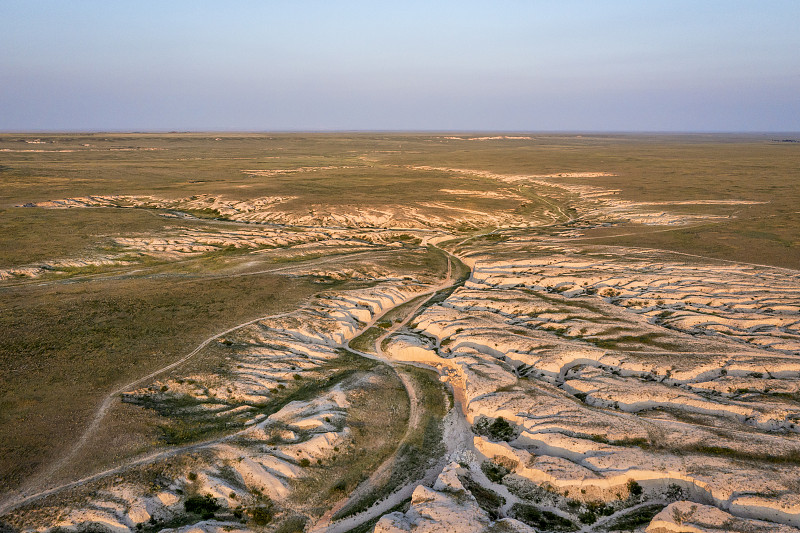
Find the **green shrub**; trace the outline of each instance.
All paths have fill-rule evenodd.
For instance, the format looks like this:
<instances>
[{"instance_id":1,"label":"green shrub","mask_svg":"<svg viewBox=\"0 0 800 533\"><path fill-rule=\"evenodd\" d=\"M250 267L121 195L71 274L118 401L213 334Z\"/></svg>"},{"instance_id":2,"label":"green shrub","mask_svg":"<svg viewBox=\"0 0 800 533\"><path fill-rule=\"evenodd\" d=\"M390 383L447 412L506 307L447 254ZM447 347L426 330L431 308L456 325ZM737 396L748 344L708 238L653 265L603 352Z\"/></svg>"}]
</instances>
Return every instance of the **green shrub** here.
<instances>
[{"instance_id":1,"label":"green shrub","mask_svg":"<svg viewBox=\"0 0 800 533\"><path fill-rule=\"evenodd\" d=\"M500 517L500 509L506 502L505 498L494 491L483 486L474 481L470 476L459 476L459 479L464 487L474 496L480 508L487 512L491 519L496 520Z\"/></svg>"},{"instance_id":2,"label":"green shrub","mask_svg":"<svg viewBox=\"0 0 800 533\"><path fill-rule=\"evenodd\" d=\"M539 509L532 505L516 503L511 507L511 513L513 517L528 525L543 531L573 531L578 529L573 522L556 514L549 511Z\"/></svg>"},{"instance_id":3,"label":"green shrub","mask_svg":"<svg viewBox=\"0 0 800 533\"><path fill-rule=\"evenodd\" d=\"M634 531L650 523L656 514L665 508L665 504L653 504L643 507L641 507L617 519L612 523L607 526L610 531Z\"/></svg>"},{"instance_id":4,"label":"green shrub","mask_svg":"<svg viewBox=\"0 0 800 533\"><path fill-rule=\"evenodd\" d=\"M643 488L641 486L637 481L633 479L629 479L627 483L627 487L631 496L636 497L641 496L643 492Z\"/></svg>"},{"instance_id":5,"label":"green shrub","mask_svg":"<svg viewBox=\"0 0 800 533\"><path fill-rule=\"evenodd\" d=\"M498 417L488 428L488 432L490 437L495 440L509 441L514 437L514 427L510 424L502 417Z\"/></svg>"},{"instance_id":6,"label":"green shrub","mask_svg":"<svg viewBox=\"0 0 800 533\"><path fill-rule=\"evenodd\" d=\"M271 502L268 504L262 505L249 509L248 513L253 524L260 526L263 526L271 522L274 516L274 510Z\"/></svg>"},{"instance_id":7,"label":"green shrub","mask_svg":"<svg viewBox=\"0 0 800 533\"><path fill-rule=\"evenodd\" d=\"M601 501L593 501L586 504L588 511L596 515L604 516L608 516L614 513L614 507L605 503Z\"/></svg>"},{"instance_id":8,"label":"green shrub","mask_svg":"<svg viewBox=\"0 0 800 533\"><path fill-rule=\"evenodd\" d=\"M490 481L497 483L501 483L503 478L510 473L510 470L504 466L491 461L484 461L481 465L481 469Z\"/></svg>"},{"instance_id":9,"label":"green shrub","mask_svg":"<svg viewBox=\"0 0 800 533\"><path fill-rule=\"evenodd\" d=\"M597 518L596 514L589 510L587 510L579 515L579 519L581 523L590 525L596 522Z\"/></svg>"},{"instance_id":10,"label":"green shrub","mask_svg":"<svg viewBox=\"0 0 800 533\"><path fill-rule=\"evenodd\" d=\"M203 519L213 518L216 511L220 509L220 504L209 494L202 496L197 495L189 497L184 503L184 508L186 512L200 515Z\"/></svg>"},{"instance_id":11,"label":"green shrub","mask_svg":"<svg viewBox=\"0 0 800 533\"><path fill-rule=\"evenodd\" d=\"M490 418L482 417L475 423L474 430L476 434L487 436L493 440L510 441L514 436L514 427L502 417L493 420Z\"/></svg>"}]
</instances>

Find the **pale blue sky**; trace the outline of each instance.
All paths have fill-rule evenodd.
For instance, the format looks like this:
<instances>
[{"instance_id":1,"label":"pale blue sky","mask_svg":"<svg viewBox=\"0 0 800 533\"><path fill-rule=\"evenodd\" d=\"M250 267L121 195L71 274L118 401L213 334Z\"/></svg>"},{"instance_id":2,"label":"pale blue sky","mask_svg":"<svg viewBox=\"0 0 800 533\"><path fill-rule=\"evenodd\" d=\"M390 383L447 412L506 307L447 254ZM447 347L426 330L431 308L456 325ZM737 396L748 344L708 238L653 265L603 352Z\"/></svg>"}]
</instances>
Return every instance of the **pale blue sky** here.
<instances>
[{"instance_id":1,"label":"pale blue sky","mask_svg":"<svg viewBox=\"0 0 800 533\"><path fill-rule=\"evenodd\" d=\"M591 1L564 0L408 1L181 1L45 1L0 0L0 130L366 130L799 131L800 123L800 0Z\"/></svg>"}]
</instances>

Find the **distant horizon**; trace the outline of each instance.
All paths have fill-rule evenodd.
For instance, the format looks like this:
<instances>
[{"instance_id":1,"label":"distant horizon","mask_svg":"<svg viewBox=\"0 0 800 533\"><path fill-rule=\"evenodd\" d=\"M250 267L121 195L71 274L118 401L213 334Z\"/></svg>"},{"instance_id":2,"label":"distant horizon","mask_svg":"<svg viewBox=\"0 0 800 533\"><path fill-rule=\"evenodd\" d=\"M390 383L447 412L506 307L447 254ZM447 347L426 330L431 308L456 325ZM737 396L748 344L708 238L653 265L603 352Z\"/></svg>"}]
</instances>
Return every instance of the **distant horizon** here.
<instances>
[{"instance_id":1,"label":"distant horizon","mask_svg":"<svg viewBox=\"0 0 800 533\"><path fill-rule=\"evenodd\" d=\"M763 131L751 130L730 131L722 130L717 131L641 130L502 130L480 129L447 130L441 129L295 129L273 130L217 129L177 129L129 130L124 129L114 130L79 130L0 130L0 135L33 135L37 134L50 135L89 134L272 134L297 134L308 133L329 134L418 134L422 135L433 134L453 134L457 135L476 134L517 134L540 135L754 135L800 135L800 130L792 131Z\"/></svg>"}]
</instances>

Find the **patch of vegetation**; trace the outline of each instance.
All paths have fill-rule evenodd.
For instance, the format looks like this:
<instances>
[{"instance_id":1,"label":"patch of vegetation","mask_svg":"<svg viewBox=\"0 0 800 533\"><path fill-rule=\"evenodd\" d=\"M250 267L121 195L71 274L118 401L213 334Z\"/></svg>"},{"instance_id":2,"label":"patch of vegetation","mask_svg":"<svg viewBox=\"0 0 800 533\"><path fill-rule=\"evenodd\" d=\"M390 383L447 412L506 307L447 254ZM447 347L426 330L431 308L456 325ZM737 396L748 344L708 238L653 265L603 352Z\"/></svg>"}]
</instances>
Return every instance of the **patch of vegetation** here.
<instances>
[{"instance_id":1,"label":"patch of vegetation","mask_svg":"<svg viewBox=\"0 0 800 533\"><path fill-rule=\"evenodd\" d=\"M508 240L509 236L498 233L491 233L481 237L479 240L484 240L488 242L502 242Z\"/></svg>"},{"instance_id":2,"label":"patch of vegetation","mask_svg":"<svg viewBox=\"0 0 800 533\"><path fill-rule=\"evenodd\" d=\"M402 371L412 378L417 392L422 417L419 424L398 447L389 478L382 486L365 497L342 509L334 515L334 519L339 519L361 512L411 480L419 479L433 462L444 453L442 420L453 404L452 398L439 380L438 373L409 365L402 367Z\"/></svg>"},{"instance_id":3,"label":"patch of vegetation","mask_svg":"<svg viewBox=\"0 0 800 533\"><path fill-rule=\"evenodd\" d=\"M762 454L738 450L726 447L709 445L697 444L698 445L688 446L681 449L684 451L694 452L706 455L719 456L739 460L751 462L753 461L777 464L787 464L800 465L800 450L795 449L784 453L776 454L764 453Z\"/></svg>"},{"instance_id":4,"label":"patch of vegetation","mask_svg":"<svg viewBox=\"0 0 800 533\"><path fill-rule=\"evenodd\" d=\"M633 446L638 447L644 449L651 449L652 445L648 439L643 437L634 437L632 438L627 438L610 441L610 444L617 446L629 447Z\"/></svg>"},{"instance_id":5,"label":"patch of vegetation","mask_svg":"<svg viewBox=\"0 0 800 533\"><path fill-rule=\"evenodd\" d=\"M157 233L163 230L165 222L149 213L136 210L107 208L91 209L57 209L26 208L22 209L0 209L0 247L3 251L0 261L0 268L5 268L78 256L92 255L109 252L113 255L122 251L108 236L126 233Z\"/></svg>"},{"instance_id":6,"label":"patch of vegetation","mask_svg":"<svg viewBox=\"0 0 800 533\"><path fill-rule=\"evenodd\" d=\"M136 525L136 533L156 533L166 529L173 529L192 524L198 521L198 515L191 513L176 513L171 516L159 519L152 517L148 521Z\"/></svg>"},{"instance_id":7,"label":"patch of vegetation","mask_svg":"<svg viewBox=\"0 0 800 533\"><path fill-rule=\"evenodd\" d=\"M491 439L497 441L511 441L514 437L515 431L515 427L508 422L503 417L499 417L490 422L491 418L485 417L480 417L474 425L473 430L476 434L487 436Z\"/></svg>"},{"instance_id":8,"label":"patch of vegetation","mask_svg":"<svg viewBox=\"0 0 800 533\"><path fill-rule=\"evenodd\" d=\"M164 443L170 445L184 444L211 437L226 431L233 431L243 428L245 421L250 417L245 414L226 415L216 416L214 412L205 410L206 406L236 406L220 402L201 400L188 395L170 396L163 398L157 398L148 395L126 400L142 407L151 409L166 419L157 425ZM192 410L193 406L200 408Z\"/></svg>"},{"instance_id":9,"label":"patch of vegetation","mask_svg":"<svg viewBox=\"0 0 800 533\"><path fill-rule=\"evenodd\" d=\"M629 479L626 485L629 492L630 496L635 498L641 496L643 493L643 489L637 481L633 479Z\"/></svg>"},{"instance_id":10,"label":"patch of vegetation","mask_svg":"<svg viewBox=\"0 0 800 533\"><path fill-rule=\"evenodd\" d=\"M349 343L350 348L365 353L375 353L375 341L386 332L379 326L372 326L366 330L360 335L351 340Z\"/></svg>"},{"instance_id":11,"label":"patch of vegetation","mask_svg":"<svg viewBox=\"0 0 800 533\"><path fill-rule=\"evenodd\" d=\"M277 527L274 531L274 533L303 533L306 524L308 520L305 516L296 515L284 519Z\"/></svg>"},{"instance_id":12,"label":"patch of vegetation","mask_svg":"<svg viewBox=\"0 0 800 533\"><path fill-rule=\"evenodd\" d=\"M589 510L587 510L580 513L578 517L581 523L589 525L594 524L597 520L597 514Z\"/></svg>"},{"instance_id":13,"label":"patch of vegetation","mask_svg":"<svg viewBox=\"0 0 800 533\"><path fill-rule=\"evenodd\" d=\"M607 339L600 339L588 337L583 340L590 342L600 348L607 349L614 349L634 345L641 345L657 347L666 350L674 350L679 351L683 348L679 345L671 342L655 340L661 337L667 336L666 334L657 332L651 332L639 335L623 335L615 338Z\"/></svg>"},{"instance_id":14,"label":"patch of vegetation","mask_svg":"<svg viewBox=\"0 0 800 533\"><path fill-rule=\"evenodd\" d=\"M617 446L635 446L645 450L662 451L673 453L692 453L722 457L751 462L760 462L776 464L791 464L800 465L800 449L791 450L780 454L757 453L739 450L723 446L717 446L698 443L665 445L651 442L648 438L640 437L615 440L609 440L603 435L591 435L590 439L594 441ZM703 421L692 420L693 424Z\"/></svg>"},{"instance_id":15,"label":"patch of vegetation","mask_svg":"<svg viewBox=\"0 0 800 533\"><path fill-rule=\"evenodd\" d=\"M503 478L510 473L510 470L503 465L490 461L484 461L481 465L481 469L488 479L494 483L501 483Z\"/></svg>"},{"instance_id":16,"label":"patch of vegetation","mask_svg":"<svg viewBox=\"0 0 800 533\"><path fill-rule=\"evenodd\" d=\"M264 526L268 524L273 520L275 513L274 505L270 501L269 503L257 505L248 509L247 512L251 522L257 526Z\"/></svg>"},{"instance_id":17,"label":"patch of vegetation","mask_svg":"<svg viewBox=\"0 0 800 533\"><path fill-rule=\"evenodd\" d=\"M546 502L555 504L554 498L556 494L554 490L547 490L551 488L546 485L541 485L534 483L527 479L513 474L503 477L503 484L508 488L509 492L519 498L530 502L539 503Z\"/></svg>"},{"instance_id":18,"label":"patch of vegetation","mask_svg":"<svg viewBox=\"0 0 800 533\"><path fill-rule=\"evenodd\" d=\"M634 531L650 523L654 517L667 506L664 504L652 504L639 507L632 511L621 516L602 528L607 531Z\"/></svg>"},{"instance_id":19,"label":"patch of vegetation","mask_svg":"<svg viewBox=\"0 0 800 533\"><path fill-rule=\"evenodd\" d=\"M406 429L409 411L408 397L402 384L391 368L385 365L376 365L371 378L367 373L359 383L358 388L348 393L348 400L351 404L347 416L347 425L351 431L351 442L337 451L335 456L321 466L310 469L302 479L296 482L292 501L308 510L309 515L320 514L333 504L349 494L395 451Z\"/></svg>"},{"instance_id":20,"label":"patch of vegetation","mask_svg":"<svg viewBox=\"0 0 800 533\"><path fill-rule=\"evenodd\" d=\"M595 523L599 517L612 515L615 511L615 507L599 500L585 503L585 510L578 515L580 522L584 524L590 525Z\"/></svg>"},{"instance_id":21,"label":"patch of vegetation","mask_svg":"<svg viewBox=\"0 0 800 533\"><path fill-rule=\"evenodd\" d=\"M462 484L476 499L479 506L489 515L492 520L496 520L501 517L500 512L501 507L505 504L506 500L494 491L481 485L475 481L468 475L458 476Z\"/></svg>"},{"instance_id":22,"label":"patch of vegetation","mask_svg":"<svg viewBox=\"0 0 800 533\"><path fill-rule=\"evenodd\" d=\"M522 503L515 503L511 508L511 515L522 522L539 530L546 531L564 532L573 531L579 529L575 523L565 518L550 511L545 510L541 510L535 506Z\"/></svg>"},{"instance_id":23,"label":"patch of vegetation","mask_svg":"<svg viewBox=\"0 0 800 533\"><path fill-rule=\"evenodd\" d=\"M521 291L532 296L534 296L546 302L557 304L559 307L564 306L575 307L591 311L595 313L602 314L602 310L595 305L587 302L574 299L568 299L564 297L559 298L551 296L549 296L545 293L526 288L520 288Z\"/></svg>"},{"instance_id":24,"label":"patch of vegetation","mask_svg":"<svg viewBox=\"0 0 800 533\"><path fill-rule=\"evenodd\" d=\"M209 519L214 517L215 513L222 507L211 494L207 494L202 496L198 495L194 495L187 498L184 502L184 508L186 512L198 515L204 519Z\"/></svg>"}]
</instances>

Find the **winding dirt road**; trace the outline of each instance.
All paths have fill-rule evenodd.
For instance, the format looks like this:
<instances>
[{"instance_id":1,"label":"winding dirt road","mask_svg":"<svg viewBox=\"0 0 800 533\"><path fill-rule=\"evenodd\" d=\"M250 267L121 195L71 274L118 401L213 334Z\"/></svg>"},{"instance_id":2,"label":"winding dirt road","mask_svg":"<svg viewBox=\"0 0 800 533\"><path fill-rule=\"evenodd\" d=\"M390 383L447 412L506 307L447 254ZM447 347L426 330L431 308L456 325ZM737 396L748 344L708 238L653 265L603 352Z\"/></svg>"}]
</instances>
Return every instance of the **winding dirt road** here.
<instances>
[{"instance_id":1,"label":"winding dirt road","mask_svg":"<svg viewBox=\"0 0 800 533\"><path fill-rule=\"evenodd\" d=\"M0 504L0 515L15 507L68 488L78 486L136 465L143 464L159 458L202 446L208 446L209 442L151 454L143 458L137 459L122 466L107 470L68 484L35 493L29 492L37 489L44 481L68 463L89 440L99 427L106 414L120 394L133 388L147 381L184 363L198 353L214 340L259 321L287 316L296 312L303 307L289 312L264 316L242 323L206 338L193 350L176 361L122 386L108 394L98 408L91 421L82 435L64 455L46 469L35 476L21 489L17 495L5 501Z\"/></svg>"},{"instance_id":2,"label":"winding dirt road","mask_svg":"<svg viewBox=\"0 0 800 533\"><path fill-rule=\"evenodd\" d=\"M72 482L45 489L42 486L48 478L69 463L94 435L110 409L121 393L128 391L188 361L215 340L259 321L291 315L307 306L303 306L288 312L263 316L241 323L206 338L192 350L177 360L135 380L121 386L106 395L79 439L60 458L34 477L23 487L0 504L0 515L20 506L67 489L75 488L128 469L189 451L205 448L236 437L240 432L211 440L156 452L130 460L119 466L102 471ZM383 355L380 344L387 336L408 323L419 308L438 292L452 286L452 260L449 253L433 245L448 257L447 274L443 282L420 294L420 296L430 295L411 309L403 321L396 324L376 341L376 356L351 349L348 341L342 347L357 355L377 360L388 364L394 369L409 395L411 407L408 428L402 442L406 440L420 422L422 415L419 410L417 393L412 380ZM407 302L403 302L387 309L374 317L357 331L353 338L358 337L395 308ZM381 465L376 473L365 482L364 494L371 486L370 481L378 478L383 470L388 469L394 456ZM298 267L294 265L257 272L262 273L290 270ZM342 259L337 256L313 261L314 265ZM409 484L411 491L421 480ZM233 276L250 275L256 273L240 273ZM407 493L406 486L400 492Z\"/></svg>"}]
</instances>

